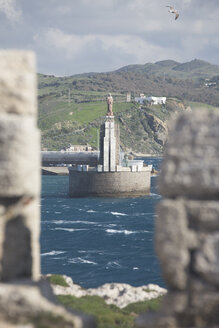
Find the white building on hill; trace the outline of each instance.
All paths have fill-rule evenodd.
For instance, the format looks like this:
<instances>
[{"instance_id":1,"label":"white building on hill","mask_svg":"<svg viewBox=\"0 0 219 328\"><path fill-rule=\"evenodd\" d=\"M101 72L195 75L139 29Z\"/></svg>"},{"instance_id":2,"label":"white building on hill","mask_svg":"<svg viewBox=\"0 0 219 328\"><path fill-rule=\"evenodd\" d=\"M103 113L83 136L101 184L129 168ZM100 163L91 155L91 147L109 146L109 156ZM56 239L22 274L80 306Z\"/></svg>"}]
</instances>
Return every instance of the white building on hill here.
<instances>
[{"instance_id":1,"label":"white building on hill","mask_svg":"<svg viewBox=\"0 0 219 328\"><path fill-rule=\"evenodd\" d=\"M138 104L143 104L147 102L151 104L152 105L161 105L159 104L164 105L166 102L166 97L155 97L153 96L147 97L143 94L140 94L140 97L135 97L135 102L140 103Z\"/></svg>"},{"instance_id":2,"label":"white building on hill","mask_svg":"<svg viewBox=\"0 0 219 328\"><path fill-rule=\"evenodd\" d=\"M150 103L154 105L160 105L158 104L162 105L166 103L166 97L159 97L149 96L151 97L146 97L146 98L145 100Z\"/></svg>"}]
</instances>

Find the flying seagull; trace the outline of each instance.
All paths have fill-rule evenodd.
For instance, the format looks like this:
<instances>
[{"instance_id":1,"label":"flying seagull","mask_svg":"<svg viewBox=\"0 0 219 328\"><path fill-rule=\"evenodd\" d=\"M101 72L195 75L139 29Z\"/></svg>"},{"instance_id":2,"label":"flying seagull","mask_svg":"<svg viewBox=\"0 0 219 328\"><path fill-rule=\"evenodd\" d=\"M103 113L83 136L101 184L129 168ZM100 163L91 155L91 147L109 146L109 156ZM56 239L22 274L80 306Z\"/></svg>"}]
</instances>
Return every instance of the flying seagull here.
<instances>
[{"instance_id":1,"label":"flying seagull","mask_svg":"<svg viewBox=\"0 0 219 328\"><path fill-rule=\"evenodd\" d=\"M171 9L167 11L174 14L175 14L175 20L178 20L176 19L180 16L179 15L178 11L173 8L175 7L169 6L165 6Z\"/></svg>"}]
</instances>

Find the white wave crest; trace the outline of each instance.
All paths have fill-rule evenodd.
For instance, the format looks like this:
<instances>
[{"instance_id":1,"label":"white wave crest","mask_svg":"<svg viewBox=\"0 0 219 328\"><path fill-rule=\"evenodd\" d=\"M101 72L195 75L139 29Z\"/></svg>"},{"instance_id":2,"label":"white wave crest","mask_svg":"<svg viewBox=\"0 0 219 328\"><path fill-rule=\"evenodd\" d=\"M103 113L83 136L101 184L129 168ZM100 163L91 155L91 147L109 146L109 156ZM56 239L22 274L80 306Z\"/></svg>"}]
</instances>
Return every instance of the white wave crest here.
<instances>
[{"instance_id":1,"label":"white wave crest","mask_svg":"<svg viewBox=\"0 0 219 328\"><path fill-rule=\"evenodd\" d=\"M69 220L55 220L51 221L47 221L52 223L55 224L76 224L81 223L79 224L95 225L99 223L90 221L77 220L73 221L71 220L67 221Z\"/></svg>"},{"instance_id":2,"label":"white wave crest","mask_svg":"<svg viewBox=\"0 0 219 328\"><path fill-rule=\"evenodd\" d=\"M49 252L43 253L42 252L41 256L51 256L58 255L66 253L65 251L56 251L54 250Z\"/></svg>"},{"instance_id":3,"label":"white wave crest","mask_svg":"<svg viewBox=\"0 0 219 328\"><path fill-rule=\"evenodd\" d=\"M106 232L112 234L118 233L121 234L122 233L126 235L138 233L137 231L123 230L108 229L107 228Z\"/></svg>"},{"instance_id":4,"label":"white wave crest","mask_svg":"<svg viewBox=\"0 0 219 328\"><path fill-rule=\"evenodd\" d=\"M127 216L127 214L118 212L109 212L113 215L118 216Z\"/></svg>"},{"instance_id":5,"label":"white wave crest","mask_svg":"<svg viewBox=\"0 0 219 328\"><path fill-rule=\"evenodd\" d=\"M88 260L80 257L76 258L70 259L67 261L70 263L77 263L86 264L90 264L97 265L97 263L93 261Z\"/></svg>"},{"instance_id":6,"label":"white wave crest","mask_svg":"<svg viewBox=\"0 0 219 328\"><path fill-rule=\"evenodd\" d=\"M59 230L71 232L80 231L84 231L89 229L81 229L67 228L56 228L51 230Z\"/></svg>"}]
</instances>

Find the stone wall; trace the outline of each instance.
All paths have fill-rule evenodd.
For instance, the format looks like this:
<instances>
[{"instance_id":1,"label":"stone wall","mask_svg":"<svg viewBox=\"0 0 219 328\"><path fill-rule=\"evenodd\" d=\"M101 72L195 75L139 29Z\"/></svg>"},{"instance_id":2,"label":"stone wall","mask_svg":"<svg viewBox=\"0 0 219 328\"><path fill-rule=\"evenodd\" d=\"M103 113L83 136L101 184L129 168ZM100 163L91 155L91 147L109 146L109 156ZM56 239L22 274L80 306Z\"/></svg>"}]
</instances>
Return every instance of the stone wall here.
<instances>
[{"instance_id":1,"label":"stone wall","mask_svg":"<svg viewBox=\"0 0 219 328\"><path fill-rule=\"evenodd\" d=\"M150 182L151 174L150 170L146 171L138 172L86 172L79 172L69 169L69 193L70 197L86 197L90 196L113 197L131 197L145 195L150 193Z\"/></svg>"},{"instance_id":2,"label":"stone wall","mask_svg":"<svg viewBox=\"0 0 219 328\"><path fill-rule=\"evenodd\" d=\"M219 113L215 111L200 111L185 114L177 118L172 127L169 137L168 145L162 168L162 173L159 180L159 186L163 199L157 208L156 233L155 238L156 250L160 260L163 274L169 291L158 313L149 313L139 317L136 324L138 328L158 328L198 327L202 328L219 327L219 205Z\"/></svg>"},{"instance_id":3,"label":"stone wall","mask_svg":"<svg viewBox=\"0 0 219 328\"><path fill-rule=\"evenodd\" d=\"M0 51L0 58L0 328L37 328L41 327L52 328L73 328L94 327L94 320L90 317L70 312L57 305L49 283L40 277L40 254L39 243L40 221L40 203L39 199L40 191L40 136L37 128L36 83L35 58L34 54L30 52L14 51Z\"/></svg>"},{"instance_id":4,"label":"stone wall","mask_svg":"<svg viewBox=\"0 0 219 328\"><path fill-rule=\"evenodd\" d=\"M40 177L39 171L40 157L39 148L40 142L37 124L36 87L35 62L34 57L31 53L2 51L0 55L0 142L1 149L0 156L0 261L0 281L6 281L21 277L25 277L35 279L39 279L40 269L39 235L40 221L39 209Z\"/></svg>"}]
</instances>

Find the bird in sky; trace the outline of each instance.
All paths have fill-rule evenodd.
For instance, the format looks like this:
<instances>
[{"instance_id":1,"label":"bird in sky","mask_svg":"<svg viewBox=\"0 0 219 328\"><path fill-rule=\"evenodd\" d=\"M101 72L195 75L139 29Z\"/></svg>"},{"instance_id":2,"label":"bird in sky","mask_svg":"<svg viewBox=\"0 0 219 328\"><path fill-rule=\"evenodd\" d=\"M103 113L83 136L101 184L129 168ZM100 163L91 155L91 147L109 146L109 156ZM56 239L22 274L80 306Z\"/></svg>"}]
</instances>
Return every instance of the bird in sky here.
<instances>
[{"instance_id":1,"label":"bird in sky","mask_svg":"<svg viewBox=\"0 0 219 328\"><path fill-rule=\"evenodd\" d=\"M175 20L177 20L179 16L179 14L177 10L173 8L175 7L172 6L165 6L171 9L168 10L168 12L175 14Z\"/></svg>"}]
</instances>

